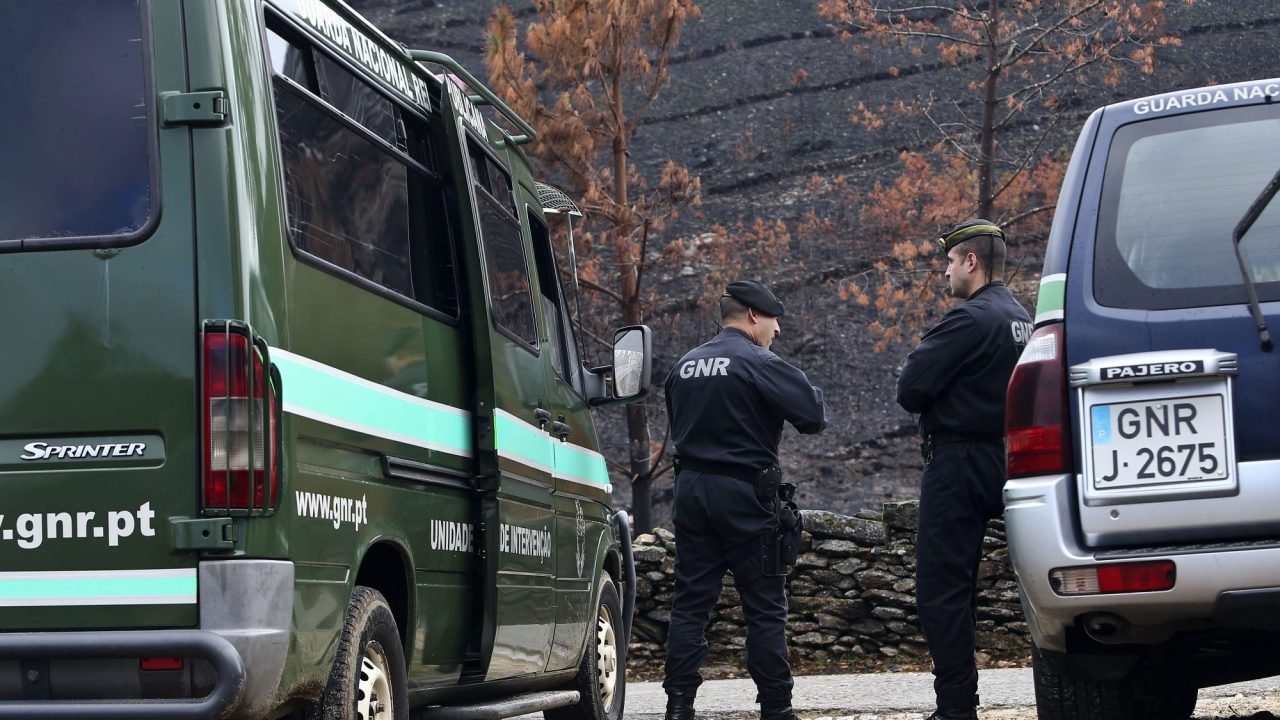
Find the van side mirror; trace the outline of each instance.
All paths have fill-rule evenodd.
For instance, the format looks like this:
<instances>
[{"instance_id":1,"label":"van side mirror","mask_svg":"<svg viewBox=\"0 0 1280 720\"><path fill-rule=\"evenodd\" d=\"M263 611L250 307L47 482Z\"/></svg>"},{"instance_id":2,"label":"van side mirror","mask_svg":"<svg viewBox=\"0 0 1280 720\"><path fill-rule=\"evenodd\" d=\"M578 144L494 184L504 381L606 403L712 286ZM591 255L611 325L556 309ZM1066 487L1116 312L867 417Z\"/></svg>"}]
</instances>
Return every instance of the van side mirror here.
<instances>
[{"instance_id":1,"label":"van side mirror","mask_svg":"<svg viewBox=\"0 0 1280 720\"><path fill-rule=\"evenodd\" d=\"M623 327L615 332L613 346L613 365L594 368L586 375L589 405L595 406L623 402L632 402L643 398L649 392L652 360L651 329L643 325ZM610 375L613 382L607 381Z\"/></svg>"}]
</instances>

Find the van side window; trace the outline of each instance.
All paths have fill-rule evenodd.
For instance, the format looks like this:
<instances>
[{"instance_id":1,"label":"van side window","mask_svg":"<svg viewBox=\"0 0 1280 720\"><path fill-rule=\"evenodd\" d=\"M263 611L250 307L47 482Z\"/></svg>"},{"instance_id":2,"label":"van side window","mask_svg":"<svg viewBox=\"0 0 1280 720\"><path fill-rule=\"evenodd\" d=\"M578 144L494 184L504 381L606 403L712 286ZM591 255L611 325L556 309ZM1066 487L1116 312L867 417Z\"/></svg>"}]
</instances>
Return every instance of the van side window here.
<instances>
[{"instance_id":1,"label":"van side window","mask_svg":"<svg viewBox=\"0 0 1280 720\"><path fill-rule=\"evenodd\" d=\"M321 97L354 121L388 143L404 149L403 132L397 132L397 121L393 103L333 60L324 55L317 55L315 64Z\"/></svg>"},{"instance_id":2,"label":"van side window","mask_svg":"<svg viewBox=\"0 0 1280 720\"><path fill-rule=\"evenodd\" d=\"M456 270L451 239L453 227L445 185L435 166L430 124L299 38L282 29L268 31L268 44L274 71L273 85L284 172L290 240L299 256L347 278L357 278L377 290L413 301L453 318L458 312Z\"/></svg>"},{"instance_id":3,"label":"van side window","mask_svg":"<svg viewBox=\"0 0 1280 720\"><path fill-rule=\"evenodd\" d=\"M512 190L510 175L469 138L468 145L472 166L492 310L495 321L499 327L530 346L537 347L537 335L527 260L520 226L511 206Z\"/></svg>"},{"instance_id":4,"label":"van side window","mask_svg":"<svg viewBox=\"0 0 1280 720\"><path fill-rule=\"evenodd\" d=\"M568 310L557 271L548 228L533 213L532 208L527 208L527 215L531 229L535 261L537 265L541 299L548 330L552 364L558 374L577 391L582 395L581 377L579 373L580 363Z\"/></svg>"}]
</instances>

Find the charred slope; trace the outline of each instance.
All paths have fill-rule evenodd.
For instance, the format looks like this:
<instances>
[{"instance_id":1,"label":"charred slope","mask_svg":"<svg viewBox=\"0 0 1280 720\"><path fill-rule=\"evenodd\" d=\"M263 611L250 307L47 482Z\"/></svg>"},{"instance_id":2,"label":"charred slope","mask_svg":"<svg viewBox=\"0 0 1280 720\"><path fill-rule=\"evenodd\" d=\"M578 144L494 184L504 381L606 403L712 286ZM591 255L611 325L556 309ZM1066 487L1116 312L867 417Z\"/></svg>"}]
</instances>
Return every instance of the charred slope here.
<instances>
[{"instance_id":1,"label":"charred slope","mask_svg":"<svg viewBox=\"0 0 1280 720\"><path fill-rule=\"evenodd\" d=\"M789 431L783 442L784 461L792 478L800 481L805 506L848 512L913 495L920 466L910 416L896 407L891 397L903 350L874 354L864 329L871 318L862 310L840 302L834 283L864 268L896 239L861 235L845 195L830 190L829 179L844 175L853 191L893 177L899 151L925 146L929 129L907 118L871 134L849 122L850 111L860 102L873 107L901 98L936 97L966 103L967 72L927 57L911 58L887 47L857 57L808 1L748 0L701 0L703 17L687 27L670 82L644 122L632 147L633 158L650 173L670 154L702 177L705 204L676 232L695 233L717 222L730 227L762 216L794 222L807 212L837 219L848 233L825 243L797 246L769 281L789 306L777 352L803 368L828 392L834 424L823 436L803 437ZM1157 75L1128 74L1117 89L1081 83L1064 92L1062 109L1052 116L1028 118L1023 125L1027 138L1056 122L1048 147L1068 151L1081 122L1093 108L1113 101L1187 87L1280 75L1274 36L1280 21L1280 4L1272 0L1199 1L1193 6L1169 3L1170 32L1184 38L1182 46L1159 49ZM497 3L492 0L354 0L353 4L393 36L411 46L442 50L483 75L484 23ZM673 276L666 307L655 309L656 347L658 380L683 352L715 332L708 308L699 308L692 289ZM1016 238L1011 253L1014 283L1034 292L1043 238ZM599 414L616 460L627 454L618 412ZM528 0L510 3L522 20L535 16ZM660 518L663 492L669 493L669 477L658 483ZM630 504L625 482L619 484L618 502ZM887 63L900 67L895 77L884 70Z\"/></svg>"}]
</instances>

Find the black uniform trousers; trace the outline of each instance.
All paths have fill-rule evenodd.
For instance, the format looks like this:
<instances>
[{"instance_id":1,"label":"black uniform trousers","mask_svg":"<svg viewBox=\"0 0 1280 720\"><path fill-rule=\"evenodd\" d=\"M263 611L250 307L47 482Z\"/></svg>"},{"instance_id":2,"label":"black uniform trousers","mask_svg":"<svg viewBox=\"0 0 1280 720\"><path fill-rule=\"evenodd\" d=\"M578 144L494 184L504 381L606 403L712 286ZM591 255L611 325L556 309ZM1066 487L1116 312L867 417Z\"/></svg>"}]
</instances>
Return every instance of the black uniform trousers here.
<instances>
[{"instance_id":1,"label":"black uniform trousers","mask_svg":"<svg viewBox=\"0 0 1280 720\"><path fill-rule=\"evenodd\" d=\"M987 520L1001 515L1005 459L1004 446L989 442L961 441L935 446L931 460L925 467L921 484L917 546L917 609L933 663L935 693L939 708L971 708L977 704L978 675L974 659L978 569Z\"/></svg>"},{"instance_id":2,"label":"black uniform trousers","mask_svg":"<svg viewBox=\"0 0 1280 720\"><path fill-rule=\"evenodd\" d=\"M762 574L761 540L764 533L774 534L776 523L773 507L757 499L752 484L735 478L685 470L676 479L673 518L676 533L675 589L668 637L664 687L669 692L695 692L702 681L699 671L709 650L704 632L720 594L726 569L732 572L747 624L747 668L758 689L760 702L789 705L793 681L787 656L785 629L788 615L784 576L766 576Z\"/></svg>"}]
</instances>

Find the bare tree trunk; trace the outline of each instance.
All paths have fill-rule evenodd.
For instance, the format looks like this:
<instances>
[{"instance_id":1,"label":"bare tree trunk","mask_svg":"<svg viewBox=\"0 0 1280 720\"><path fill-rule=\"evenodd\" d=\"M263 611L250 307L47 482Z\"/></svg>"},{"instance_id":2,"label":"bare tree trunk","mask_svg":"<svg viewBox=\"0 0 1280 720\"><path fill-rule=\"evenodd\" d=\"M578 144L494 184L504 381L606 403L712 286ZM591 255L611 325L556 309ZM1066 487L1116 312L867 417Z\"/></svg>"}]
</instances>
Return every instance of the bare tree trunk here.
<instances>
[{"instance_id":1,"label":"bare tree trunk","mask_svg":"<svg viewBox=\"0 0 1280 720\"><path fill-rule=\"evenodd\" d=\"M634 404L627 407L627 416L632 484L632 512L633 516L632 529L637 534L651 531L654 526L652 514L652 473L649 465L650 443L650 435L645 405Z\"/></svg>"},{"instance_id":2,"label":"bare tree trunk","mask_svg":"<svg viewBox=\"0 0 1280 720\"><path fill-rule=\"evenodd\" d=\"M994 201L993 194L995 114L996 104L997 83L1001 70L999 53L998 0L991 0L988 17L988 63L983 106L979 162L979 192L978 215L983 218L992 219Z\"/></svg>"}]
</instances>

